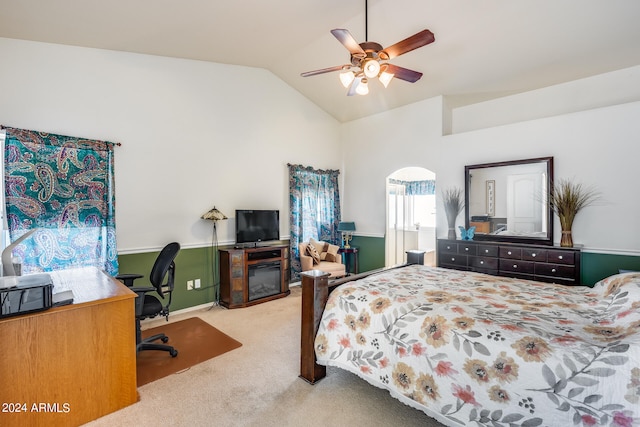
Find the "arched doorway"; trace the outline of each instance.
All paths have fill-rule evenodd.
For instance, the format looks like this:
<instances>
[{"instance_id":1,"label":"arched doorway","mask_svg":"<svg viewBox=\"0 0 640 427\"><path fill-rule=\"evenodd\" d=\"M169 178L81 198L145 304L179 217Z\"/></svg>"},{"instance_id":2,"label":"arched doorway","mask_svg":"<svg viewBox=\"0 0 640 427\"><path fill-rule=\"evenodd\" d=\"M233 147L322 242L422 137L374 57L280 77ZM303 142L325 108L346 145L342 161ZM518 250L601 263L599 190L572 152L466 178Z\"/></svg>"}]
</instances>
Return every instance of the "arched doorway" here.
<instances>
[{"instance_id":1,"label":"arched doorway","mask_svg":"<svg viewBox=\"0 0 640 427\"><path fill-rule=\"evenodd\" d=\"M386 197L387 201L385 247L385 266L391 266L406 263L406 251L411 250L425 251L425 265L435 265L436 227L436 210L435 173L427 169L418 167L408 167L395 171L386 178Z\"/></svg>"}]
</instances>

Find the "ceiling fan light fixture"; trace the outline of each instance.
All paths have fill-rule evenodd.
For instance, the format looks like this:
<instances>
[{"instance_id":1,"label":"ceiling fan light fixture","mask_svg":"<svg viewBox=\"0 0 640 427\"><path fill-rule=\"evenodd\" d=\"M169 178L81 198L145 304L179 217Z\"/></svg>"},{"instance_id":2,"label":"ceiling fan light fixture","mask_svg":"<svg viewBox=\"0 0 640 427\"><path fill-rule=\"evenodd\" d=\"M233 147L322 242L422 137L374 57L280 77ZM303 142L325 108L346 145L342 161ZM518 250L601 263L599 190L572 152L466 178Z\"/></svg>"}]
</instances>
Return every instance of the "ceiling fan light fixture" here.
<instances>
[{"instance_id":1,"label":"ceiling fan light fixture","mask_svg":"<svg viewBox=\"0 0 640 427\"><path fill-rule=\"evenodd\" d=\"M356 88L356 93L359 95L366 95L369 93L368 82L367 78L363 77L360 81Z\"/></svg>"},{"instance_id":2,"label":"ceiling fan light fixture","mask_svg":"<svg viewBox=\"0 0 640 427\"><path fill-rule=\"evenodd\" d=\"M347 29L335 28L330 33L350 52L350 64L325 68L301 73L302 78L336 71L340 71L340 80L343 86L347 88L347 96L352 96L356 94L365 95L369 92L368 79L379 79L385 89L394 78L407 82L414 83L422 77L422 73L387 63L387 61L426 45L435 42L435 36L430 30L425 29L407 38L385 48L377 42L366 41L359 44ZM365 40L368 40L368 2L365 0Z\"/></svg>"},{"instance_id":3,"label":"ceiling fan light fixture","mask_svg":"<svg viewBox=\"0 0 640 427\"><path fill-rule=\"evenodd\" d=\"M346 70L339 74L339 77L342 84L345 88L348 88L352 83L355 77L354 71Z\"/></svg>"},{"instance_id":4,"label":"ceiling fan light fixture","mask_svg":"<svg viewBox=\"0 0 640 427\"><path fill-rule=\"evenodd\" d=\"M386 72L387 71L382 71L379 76L379 80L383 85L386 89L387 88L390 82L394 77L394 74Z\"/></svg>"},{"instance_id":5,"label":"ceiling fan light fixture","mask_svg":"<svg viewBox=\"0 0 640 427\"><path fill-rule=\"evenodd\" d=\"M378 76L381 67L379 62L377 60L373 59L368 59L366 60L365 60L362 68L364 73L367 78L374 78Z\"/></svg>"}]
</instances>

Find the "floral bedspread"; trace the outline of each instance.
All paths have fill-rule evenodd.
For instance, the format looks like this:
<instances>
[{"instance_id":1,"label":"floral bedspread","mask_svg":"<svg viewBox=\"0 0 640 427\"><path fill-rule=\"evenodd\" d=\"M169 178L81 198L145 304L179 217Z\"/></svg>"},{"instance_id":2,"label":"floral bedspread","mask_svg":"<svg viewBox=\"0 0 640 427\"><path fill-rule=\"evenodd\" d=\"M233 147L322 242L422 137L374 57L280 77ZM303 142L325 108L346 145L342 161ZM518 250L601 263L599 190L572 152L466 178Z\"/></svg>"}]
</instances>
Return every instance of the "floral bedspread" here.
<instances>
[{"instance_id":1,"label":"floral bedspread","mask_svg":"<svg viewBox=\"0 0 640 427\"><path fill-rule=\"evenodd\" d=\"M566 426L575 425L640 426L640 272L612 276L591 287L557 285L414 265L388 271L342 285L331 293L314 343L318 363L352 371L372 384L389 390L394 397L447 425L532 426Z\"/></svg>"}]
</instances>

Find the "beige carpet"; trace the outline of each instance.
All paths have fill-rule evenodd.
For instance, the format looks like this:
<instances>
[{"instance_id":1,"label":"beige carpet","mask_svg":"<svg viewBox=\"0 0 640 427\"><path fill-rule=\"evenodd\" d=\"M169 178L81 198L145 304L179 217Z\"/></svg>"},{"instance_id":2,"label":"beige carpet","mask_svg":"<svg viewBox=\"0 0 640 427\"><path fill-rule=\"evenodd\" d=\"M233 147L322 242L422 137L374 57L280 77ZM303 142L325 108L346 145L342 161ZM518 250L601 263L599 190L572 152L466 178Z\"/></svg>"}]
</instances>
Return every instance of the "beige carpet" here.
<instances>
[{"instance_id":1,"label":"beige carpet","mask_svg":"<svg viewBox=\"0 0 640 427\"><path fill-rule=\"evenodd\" d=\"M219 307L170 316L170 322L197 316L242 343L241 347L196 365L185 371L154 381L139 388L140 402L87 424L96 427L127 426L145 427L168 426L348 426L414 426L429 427L441 425L421 412L393 399L386 391L373 387L353 374L334 368L328 368L327 377L315 385L311 385L299 378L301 288L292 286L290 296L250 307L230 310ZM163 324L161 320L147 326L152 327Z\"/></svg>"},{"instance_id":2,"label":"beige carpet","mask_svg":"<svg viewBox=\"0 0 640 427\"><path fill-rule=\"evenodd\" d=\"M166 334L169 339L167 343L179 352L176 357L171 357L169 353L164 351L142 351L138 353L136 361L137 367L137 383L138 387L153 381L184 370L204 361L225 353L241 346L242 344L197 317L192 317L180 321L163 324L154 328L144 330L142 334L143 338L162 333ZM157 343L162 344L158 339Z\"/></svg>"}]
</instances>

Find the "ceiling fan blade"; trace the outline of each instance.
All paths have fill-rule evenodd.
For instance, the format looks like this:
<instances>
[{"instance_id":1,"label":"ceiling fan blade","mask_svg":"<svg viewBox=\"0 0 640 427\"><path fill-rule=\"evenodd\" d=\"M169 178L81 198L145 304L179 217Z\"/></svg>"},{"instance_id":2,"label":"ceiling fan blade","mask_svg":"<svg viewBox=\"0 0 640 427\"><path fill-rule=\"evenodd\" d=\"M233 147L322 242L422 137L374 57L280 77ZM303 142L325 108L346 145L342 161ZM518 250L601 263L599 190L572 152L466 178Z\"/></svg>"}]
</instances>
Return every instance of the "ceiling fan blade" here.
<instances>
[{"instance_id":1,"label":"ceiling fan blade","mask_svg":"<svg viewBox=\"0 0 640 427\"><path fill-rule=\"evenodd\" d=\"M384 70L388 73L394 74L394 77L399 79L413 83L417 81L422 77L423 73L415 71L401 67L391 64L384 64L388 67Z\"/></svg>"},{"instance_id":2,"label":"ceiling fan blade","mask_svg":"<svg viewBox=\"0 0 640 427\"><path fill-rule=\"evenodd\" d=\"M348 30L344 29L334 29L330 31L347 49L352 55L356 57L363 58L366 56L366 53L353 37Z\"/></svg>"},{"instance_id":3,"label":"ceiling fan blade","mask_svg":"<svg viewBox=\"0 0 640 427\"><path fill-rule=\"evenodd\" d=\"M304 77L312 76L326 73L336 71L342 70L344 66L342 65L338 65L340 66L337 66L311 71L301 73L301 76Z\"/></svg>"},{"instance_id":4,"label":"ceiling fan blade","mask_svg":"<svg viewBox=\"0 0 640 427\"><path fill-rule=\"evenodd\" d=\"M435 41L435 36L430 30L426 29L397 43L384 49L380 53L380 57L384 60L396 57L431 43Z\"/></svg>"}]
</instances>

